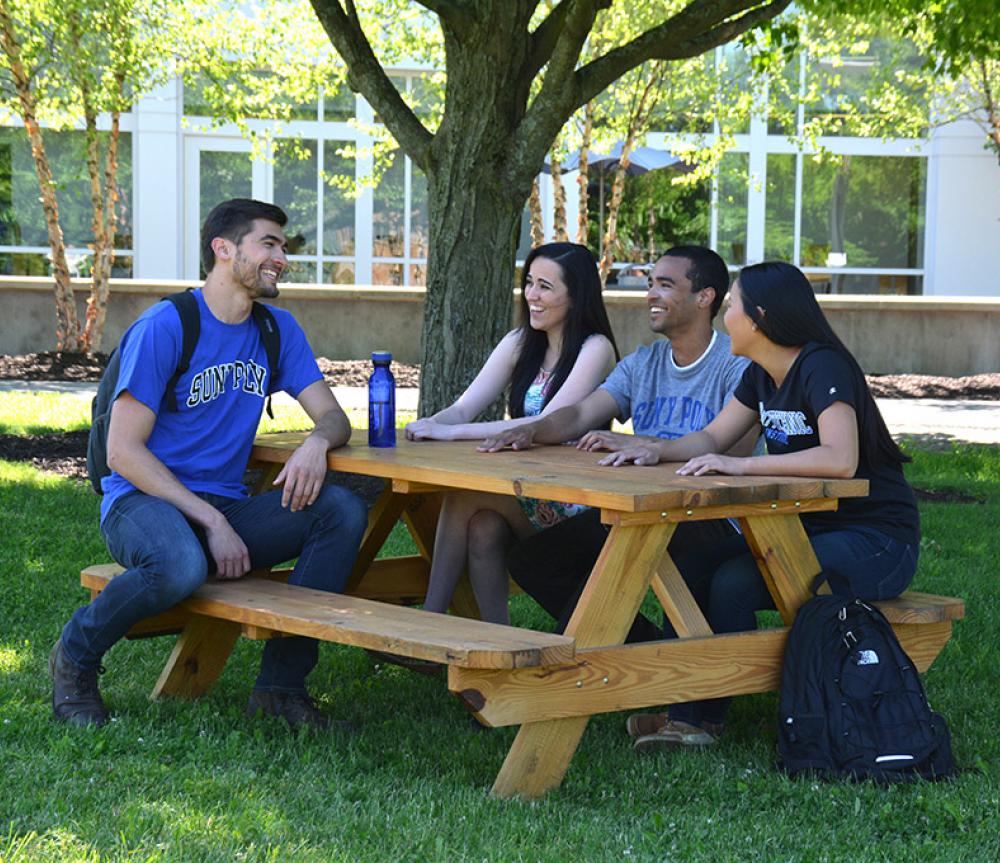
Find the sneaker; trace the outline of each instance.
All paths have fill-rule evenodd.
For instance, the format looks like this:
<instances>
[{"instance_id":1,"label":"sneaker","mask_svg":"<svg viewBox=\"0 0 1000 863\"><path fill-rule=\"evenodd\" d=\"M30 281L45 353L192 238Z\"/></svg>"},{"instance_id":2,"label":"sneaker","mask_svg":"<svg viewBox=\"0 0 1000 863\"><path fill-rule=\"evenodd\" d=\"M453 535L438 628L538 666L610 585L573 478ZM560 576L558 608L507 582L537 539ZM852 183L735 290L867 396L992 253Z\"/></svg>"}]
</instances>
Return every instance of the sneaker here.
<instances>
[{"instance_id":1,"label":"sneaker","mask_svg":"<svg viewBox=\"0 0 1000 863\"><path fill-rule=\"evenodd\" d=\"M627 732L632 739L637 739L644 736L656 733L669 719L668 713L640 713L629 716L626 723Z\"/></svg>"},{"instance_id":2,"label":"sneaker","mask_svg":"<svg viewBox=\"0 0 1000 863\"><path fill-rule=\"evenodd\" d=\"M53 680L53 711L55 718L79 726L93 725L102 726L108 722L109 715L100 693L97 679L99 674L104 673L104 668L85 669L72 662L65 652L60 637L51 651L49 661L49 673Z\"/></svg>"},{"instance_id":3,"label":"sneaker","mask_svg":"<svg viewBox=\"0 0 1000 863\"><path fill-rule=\"evenodd\" d=\"M690 747L702 747L715 744L723 730L723 724L708 723L698 726L681 721L669 719L653 733L638 737L633 746L635 753L642 754L665 748Z\"/></svg>"},{"instance_id":4,"label":"sneaker","mask_svg":"<svg viewBox=\"0 0 1000 863\"><path fill-rule=\"evenodd\" d=\"M303 725L319 730L335 729L347 732L353 732L357 730L352 722L332 720L318 709L314 700L307 693L272 692L253 690L249 699L245 712L248 717L253 718L259 714L283 718L293 730Z\"/></svg>"}]
</instances>

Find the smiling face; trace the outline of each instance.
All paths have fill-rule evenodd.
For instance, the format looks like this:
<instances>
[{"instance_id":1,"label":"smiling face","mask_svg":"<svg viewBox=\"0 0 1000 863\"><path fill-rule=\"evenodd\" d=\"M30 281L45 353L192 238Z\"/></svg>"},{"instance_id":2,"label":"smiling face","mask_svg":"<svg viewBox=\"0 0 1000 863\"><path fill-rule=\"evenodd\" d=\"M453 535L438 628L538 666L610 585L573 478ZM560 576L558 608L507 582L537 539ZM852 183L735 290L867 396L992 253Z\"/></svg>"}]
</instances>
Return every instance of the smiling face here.
<instances>
[{"instance_id":1,"label":"smiling face","mask_svg":"<svg viewBox=\"0 0 1000 863\"><path fill-rule=\"evenodd\" d=\"M666 256L658 260L649 278L647 294L650 326L653 332L669 336L680 331L706 315L705 310L711 306L713 288L706 288L696 293L692 291L693 285L687 274L692 265L686 257Z\"/></svg>"},{"instance_id":2,"label":"smiling face","mask_svg":"<svg viewBox=\"0 0 1000 863\"><path fill-rule=\"evenodd\" d=\"M569 290L565 283L561 267L552 260L542 257L536 257L532 262L524 284L524 297L528 310L528 322L532 329L553 333L561 331L571 305Z\"/></svg>"},{"instance_id":3,"label":"smiling face","mask_svg":"<svg viewBox=\"0 0 1000 863\"><path fill-rule=\"evenodd\" d=\"M232 275L236 282L246 288L251 298L272 298L278 295L277 282L287 265L287 243L283 230L277 223L262 219L255 219L251 230L243 236L235 248L232 267Z\"/></svg>"},{"instance_id":4,"label":"smiling face","mask_svg":"<svg viewBox=\"0 0 1000 863\"><path fill-rule=\"evenodd\" d=\"M738 278L733 284L725 299L724 324L731 340L731 349L734 355L747 356L749 347L760 335L752 319L745 312Z\"/></svg>"}]
</instances>

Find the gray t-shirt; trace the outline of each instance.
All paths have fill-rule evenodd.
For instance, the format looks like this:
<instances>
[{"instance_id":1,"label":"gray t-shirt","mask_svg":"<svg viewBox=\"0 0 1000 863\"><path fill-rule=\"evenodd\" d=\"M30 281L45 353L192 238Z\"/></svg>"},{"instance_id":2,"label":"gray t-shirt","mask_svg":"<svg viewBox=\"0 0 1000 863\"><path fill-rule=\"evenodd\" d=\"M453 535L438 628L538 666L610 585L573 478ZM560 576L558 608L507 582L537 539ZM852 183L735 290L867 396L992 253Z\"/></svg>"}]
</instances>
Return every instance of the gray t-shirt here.
<instances>
[{"instance_id":1,"label":"gray t-shirt","mask_svg":"<svg viewBox=\"0 0 1000 863\"><path fill-rule=\"evenodd\" d=\"M631 418L635 434L673 439L703 428L714 418L731 396L749 362L747 358L731 355L729 337L721 333L716 333L710 346L698 360L685 367L675 366L669 340L659 340L648 346L642 346L621 360L601 387L616 400L621 421Z\"/></svg>"}]
</instances>

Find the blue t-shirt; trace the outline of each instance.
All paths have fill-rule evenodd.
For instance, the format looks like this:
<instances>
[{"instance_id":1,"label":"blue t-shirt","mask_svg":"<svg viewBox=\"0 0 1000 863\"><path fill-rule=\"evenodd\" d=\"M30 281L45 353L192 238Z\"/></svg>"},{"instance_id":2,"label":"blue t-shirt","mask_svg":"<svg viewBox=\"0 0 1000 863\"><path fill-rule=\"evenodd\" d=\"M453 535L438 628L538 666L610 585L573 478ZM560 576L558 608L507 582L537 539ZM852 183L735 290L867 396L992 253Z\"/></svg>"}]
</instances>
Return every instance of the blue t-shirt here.
<instances>
[{"instance_id":1,"label":"blue t-shirt","mask_svg":"<svg viewBox=\"0 0 1000 863\"><path fill-rule=\"evenodd\" d=\"M120 372L114 398L126 390L157 415L146 446L188 490L235 498L247 495L242 479L268 391L285 391L294 397L322 376L302 329L288 311L269 306L279 328L281 345L278 373L269 387L266 350L252 316L238 324L227 324L217 319L208 308L199 288L194 293L200 310L200 334L188 370L179 377L175 392L178 411L169 411L164 402L165 390L178 365L182 344L182 325L176 308L170 303L155 303L128 328L120 344ZM114 471L103 479L102 522L114 501L136 488Z\"/></svg>"}]
</instances>

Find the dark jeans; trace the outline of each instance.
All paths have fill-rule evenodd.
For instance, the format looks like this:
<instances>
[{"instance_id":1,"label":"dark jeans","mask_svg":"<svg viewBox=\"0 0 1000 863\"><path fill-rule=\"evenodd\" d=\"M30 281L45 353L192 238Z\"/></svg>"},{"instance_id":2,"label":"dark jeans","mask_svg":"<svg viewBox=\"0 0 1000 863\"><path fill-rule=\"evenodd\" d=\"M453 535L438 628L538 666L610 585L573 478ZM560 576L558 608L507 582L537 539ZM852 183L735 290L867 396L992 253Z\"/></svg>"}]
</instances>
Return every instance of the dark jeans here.
<instances>
[{"instance_id":1,"label":"dark jeans","mask_svg":"<svg viewBox=\"0 0 1000 863\"><path fill-rule=\"evenodd\" d=\"M507 555L508 570L516 583L538 602L557 622L556 632L564 631L608 534L607 528L601 523L599 510L592 509L537 533L515 544ZM716 543L737 534L731 524L723 520L680 524L676 530L668 546L671 556L676 556L688 548ZM640 614L636 618L626 639L627 643L661 640L661 628Z\"/></svg>"},{"instance_id":2,"label":"dark jeans","mask_svg":"<svg viewBox=\"0 0 1000 863\"><path fill-rule=\"evenodd\" d=\"M755 611L774 608L774 603L743 536L734 536L729 540L691 549L673 558L715 633L740 632L757 629ZM817 533L807 530L813 548L834 595L870 600L886 599L899 595L911 582L916 570L919 547L895 540L874 529L858 526L850 529ZM671 718L695 724L724 722L731 698L722 698L674 705L669 708ZM668 638L676 637L672 628L666 623L664 635Z\"/></svg>"},{"instance_id":3,"label":"dark jeans","mask_svg":"<svg viewBox=\"0 0 1000 863\"><path fill-rule=\"evenodd\" d=\"M71 660L84 668L97 668L104 653L141 620L162 613L195 591L215 568L201 528L189 522L177 508L163 500L135 491L115 501L101 528L112 557L126 568L88 605L77 610L62 632L63 647ZM314 504L297 512L281 507L281 489L248 498L234 499L205 494L199 495L221 511L246 545L253 568L264 568L299 557L288 583L331 592L341 591L349 576L367 523L367 508L357 496L340 486L326 484ZM267 641L255 689L266 691L305 692L305 678L316 664L319 649L314 638L290 637Z\"/></svg>"}]
</instances>

